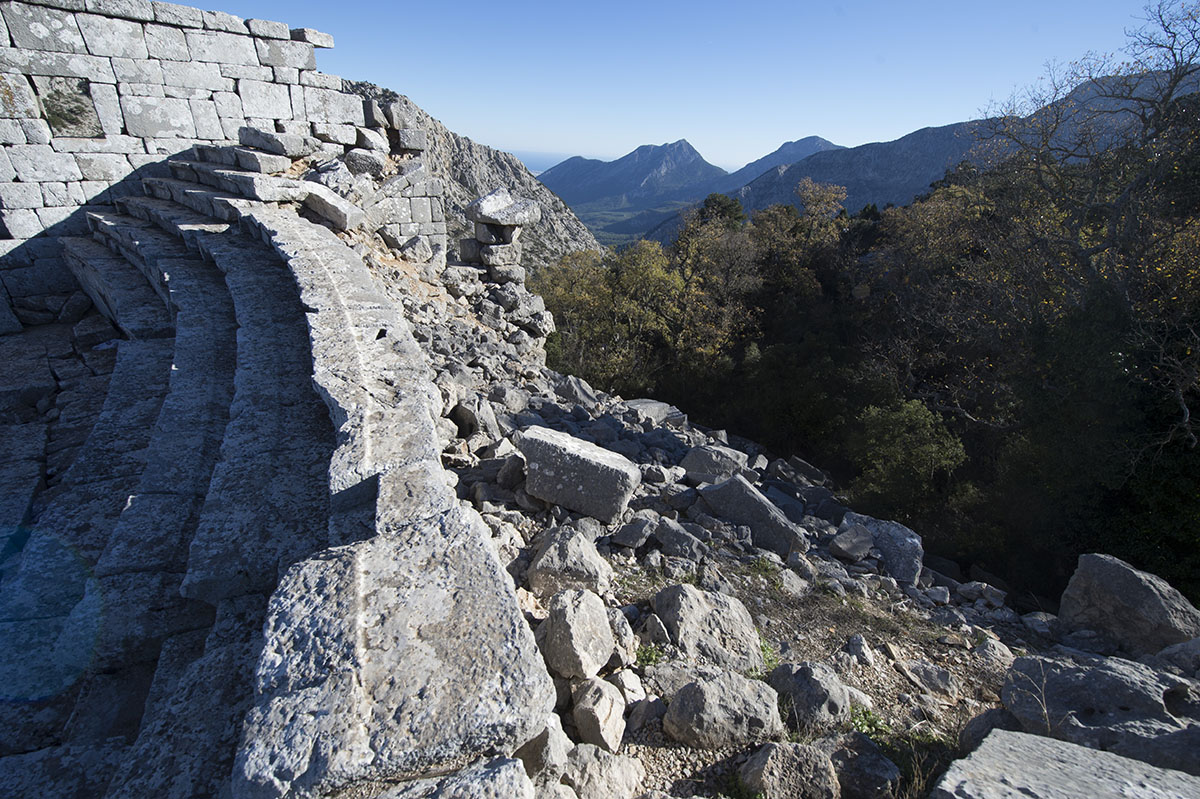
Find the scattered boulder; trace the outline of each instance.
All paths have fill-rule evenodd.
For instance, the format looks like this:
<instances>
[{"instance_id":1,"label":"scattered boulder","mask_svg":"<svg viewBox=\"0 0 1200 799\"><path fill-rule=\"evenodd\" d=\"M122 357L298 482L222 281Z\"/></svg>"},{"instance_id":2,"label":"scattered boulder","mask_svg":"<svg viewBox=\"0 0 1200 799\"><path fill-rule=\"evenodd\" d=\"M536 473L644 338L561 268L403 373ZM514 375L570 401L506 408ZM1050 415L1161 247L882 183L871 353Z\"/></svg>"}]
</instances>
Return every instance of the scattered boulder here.
<instances>
[{"instance_id":1,"label":"scattered boulder","mask_svg":"<svg viewBox=\"0 0 1200 799\"><path fill-rule=\"evenodd\" d=\"M587 590L599 594L608 593L613 577L612 567L598 552L591 534L578 525L564 525L547 533L539 550L530 565L526 578L531 589L542 596L548 596L569 588Z\"/></svg>"},{"instance_id":2,"label":"scattered boulder","mask_svg":"<svg viewBox=\"0 0 1200 799\"><path fill-rule=\"evenodd\" d=\"M547 716L547 725L544 730L517 750L513 755L524 763L526 772L532 778L540 780L556 780L565 768L568 756L573 744L563 730L559 715L550 712Z\"/></svg>"},{"instance_id":3,"label":"scattered boulder","mask_svg":"<svg viewBox=\"0 0 1200 799\"><path fill-rule=\"evenodd\" d=\"M905 526L893 521L885 521L848 511L843 518L839 530L845 531L856 525L864 527L872 534L875 546L882 553L882 562L888 573L901 584L915 584L921 572L924 551L920 536Z\"/></svg>"},{"instance_id":4,"label":"scattered boulder","mask_svg":"<svg viewBox=\"0 0 1200 799\"><path fill-rule=\"evenodd\" d=\"M678 522L668 518L662 518L654 529L654 537L661 545L663 553L669 556L685 558L697 562L707 556L709 549L707 545L687 530Z\"/></svg>"},{"instance_id":5,"label":"scattered boulder","mask_svg":"<svg viewBox=\"0 0 1200 799\"><path fill-rule=\"evenodd\" d=\"M837 775L829 757L816 747L792 743L767 743L743 764L739 774L742 783L750 794L768 799L838 799L842 795Z\"/></svg>"},{"instance_id":6,"label":"scattered boulder","mask_svg":"<svg viewBox=\"0 0 1200 799\"><path fill-rule=\"evenodd\" d=\"M592 678L609 662L615 646L605 606L602 600L593 592L568 589L555 594L550 601L547 618L538 632L543 655L550 670L557 675L568 678Z\"/></svg>"},{"instance_id":7,"label":"scattered boulder","mask_svg":"<svg viewBox=\"0 0 1200 799\"><path fill-rule=\"evenodd\" d=\"M688 480L693 483L714 483L740 473L748 465L748 456L744 453L719 445L704 445L690 449L680 463L681 467L685 469Z\"/></svg>"},{"instance_id":8,"label":"scattered boulder","mask_svg":"<svg viewBox=\"0 0 1200 799\"><path fill-rule=\"evenodd\" d=\"M666 628L673 642L689 660L745 672L762 669L763 661L760 640L749 612L738 599L723 594L701 590L686 583L662 589L653 599L654 610Z\"/></svg>"},{"instance_id":9,"label":"scattered boulder","mask_svg":"<svg viewBox=\"0 0 1200 799\"><path fill-rule=\"evenodd\" d=\"M737 673L725 671L712 678L698 680L685 685L671 700L663 720L663 730L674 739L696 748L712 749L764 740L782 732L783 728L779 715L776 692L763 682L746 678Z\"/></svg>"},{"instance_id":10,"label":"scattered boulder","mask_svg":"<svg viewBox=\"0 0 1200 799\"><path fill-rule=\"evenodd\" d=\"M562 781L573 790L579 799L633 799L636 795L646 772L640 762L632 758L611 754L594 745L583 743L575 747L570 753Z\"/></svg>"},{"instance_id":11,"label":"scattered boulder","mask_svg":"<svg viewBox=\"0 0 1200 799\"><path fill-rule=\"evenodd\" d=\"M850 732L824 737L813 742L812 747L827 755L837 776L843 799L895 799L901 778L900 770L869 737L859 732Z\"/></svg>"},{"instance_id":12,"label":"scattered boulder","mask_svg":"<svg viewBox=\"0 0 1200 799\"><path fill-rule=\"evenodd\" d=\"M779 693L789 724L801 729L816 727L828 727L849 719L850 698L846 687L830 667L820 663L802 662L797 664L783 664L774 669L768 677L768 683Z\"/></svg>"},{"instance_id":13,"label":"scattered boulder","mask_svg":"<svg viewBox=\"0 0 1200 799\"><path fill-rule=\"evenodd\" d=\"M859 524L853 524L837 534L829 543L829 553L840 559L853 563L860 561L867 556L874 545L874 537L869 529Z\"/></svg>"},{"instance_id":14,"label":"scattered boulder","mask_svg":"<svg viewBox=\"0 0 1200 799\"><path fill-rule=\"evenodd\" d=\"M572 716L582 742L599 746L611 752L617 752L625 730L624 712L627 705L620 689L608 681L597 678L590 678L579 683L572 692L573 706Z\"/></svg>"},{"instance_id":15,"label":"scattered boulder","mask_svg":"<svg viewBox=\"0 0 1200 799\"><path fill-rule=\"evenodd\" d=\"M1195 638L1188 641L1167 647L1158 653L1157 657L1174 666L1189 675L1200 676L1200 638Z\"/></svg>"},{"instance_id":16,"label":"scattered boulder","mask_svg":"<svg viewBox=\"0 0 1200 799\"><path fill-rule=\"evenodd\" d=\"M957 680L948 670L924 660L907 660L894 663L895 668L916 687L925 693L938 694L953 698L957 696L958 692Z\"/></svg>"},{"instance_id":17,"label":"scattered boulder","mask_svg":"<svg viewBox=\"0 0 1200 799\"><path fill-rule=\"evenodd\" d=\"M998 729L992 732L970 756L952 763L930 795L930 799L1007 799L1018 796L1030 799L1096 799L1100 797L1153 798L1200 796L1200 779L1175 771L1158 768L1121 756L1043 737Z\"/></svg>"},{"instance_id":18,"label":"scattered boulder","mask_svg":"<svg viewBox=\"0 0 1200 799\"><path fill-rule=\"evenodd\" d=\"M806 552L808 548L808 542L803 530L787 519L783 513L741 475L735 475L726 481L700 489L701 496L717 516L737 524L750 527L754 546L774 552L782 558L787 558L792 551Z\"/></svg>"},{"instance_id":19,"label":"scattered boulder","mask_svg":"<svg viewBox=\"0 0 1200 799\"><path fill-rule=\"evenodd\" d=\"M1109 751L1161 767L1200 774L1200 696L1194 683L1131 661L1108 657L1082 665L1063 660L1041 657L1024 657L1016 659L1001 694L1004 705L1019 721L1026 732L1050 736L1092 748Z\"/></svg>"},{"instance_id":20,"label":"scattered boulder","mask_svg":"<svg viewBox=\"0 0 1200 799\"><path fill-rule=\"evenodd\" d=\"M525 491L531 496L593 517L610 524L625 510L629 499L641 480L641 471L624 456L561 432L542 427L531 427L521 432L514 442L527 459L527 478Z\"/></svg>"},{"instance_id":21,"label":"scattered boulder","mask_svg":"<svg viewBox=\"0 0 1200 799\"><path fill-rule=\"evenodd\" d=\"M1168 646L1200 636L1200 612L1180 593L1159 577L1137 569L1112 556L1100 554L1081 555L1076 569L1061 599L1059 622L1069 630L1089 629L1109 635L1125 650L1135 655L1153 654Z\"/></svg>"}]
</instances>

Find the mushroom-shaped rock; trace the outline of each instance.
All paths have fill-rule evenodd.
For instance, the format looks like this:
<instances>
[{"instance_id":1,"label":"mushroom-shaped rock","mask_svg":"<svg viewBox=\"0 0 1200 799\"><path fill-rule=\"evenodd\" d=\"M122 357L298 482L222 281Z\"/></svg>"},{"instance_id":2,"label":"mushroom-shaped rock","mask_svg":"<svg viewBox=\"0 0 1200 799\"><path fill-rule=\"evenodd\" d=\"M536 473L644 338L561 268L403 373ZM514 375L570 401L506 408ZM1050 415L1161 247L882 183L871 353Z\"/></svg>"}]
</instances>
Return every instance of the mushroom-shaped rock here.
<instances>
[{"instance_id":1,"label":"mushroom-shaped rock","mask_svg":"<svg viewBox=\"0 0 1200 799\"><path fill-rule=\"evenodd\" d=\"M466 218L472 222L508 226L520 226L534 224L541 220L541 209L539 204L532 199L515 200L506 188L499 188L471 203L463 210Z\"/></svg>"},{"instance_id":2,"label":"mushroom-shaped rock","mask_svg":"<svg viewBox=\"0 0 1200 799\"><path fill-rule=\"evenodd\" d=\"M514 442L527 459L527 478L525 490L530 496L588 515L607 523L614 521L625 509L630 497L641 481L641 473L637 466L623 456L567 434L542 427L531 427L520 434Z\"/></svg>"}]
</instances>

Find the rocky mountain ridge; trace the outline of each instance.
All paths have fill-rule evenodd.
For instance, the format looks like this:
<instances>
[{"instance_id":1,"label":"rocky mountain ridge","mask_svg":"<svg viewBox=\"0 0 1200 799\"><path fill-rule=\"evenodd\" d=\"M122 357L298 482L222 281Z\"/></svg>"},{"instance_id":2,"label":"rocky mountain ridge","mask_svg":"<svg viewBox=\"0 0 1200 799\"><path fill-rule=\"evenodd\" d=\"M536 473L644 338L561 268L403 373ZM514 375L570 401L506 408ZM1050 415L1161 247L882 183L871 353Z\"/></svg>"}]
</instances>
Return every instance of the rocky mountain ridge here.
<instances>
[{"instance_id":1,"label":"rocky mountain ridge","mask_svg":"<svg viewBox=\"0 0 1200 799\"><path fill-rule=\"evenodd\" d=\"M560 198L550 191L512 154L491 148L454 133L405 97L368 83L347 80L345 90L366 97L400 103L414 128L424 131L427 138L426 160L431 173L443 181L445 188L444 199L449 213L448 237L452 247L461 239L472 239L475 233L464 220L463 209L473 200L499 186L508 187L521 196L536 200L543 210L541 220L525 230L525 263L532 270L556 262L569 252L600 249L601 245L570 208Z\"/></svg>"}]
</instances>

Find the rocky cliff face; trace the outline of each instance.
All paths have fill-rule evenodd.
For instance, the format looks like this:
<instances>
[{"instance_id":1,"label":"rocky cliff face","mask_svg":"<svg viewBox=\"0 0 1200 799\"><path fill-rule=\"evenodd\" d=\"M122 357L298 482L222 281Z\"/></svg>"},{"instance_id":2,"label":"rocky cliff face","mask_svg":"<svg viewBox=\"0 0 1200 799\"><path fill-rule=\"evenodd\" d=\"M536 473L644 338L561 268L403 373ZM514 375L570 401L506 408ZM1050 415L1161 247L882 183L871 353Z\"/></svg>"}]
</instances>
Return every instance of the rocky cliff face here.
<instances>
[{"instance_id":1,"label":"rocky cliff face","mask_svg":"<svg viewBox=\"0 0 1200 799\"><path fill-rule=\"evenodd\" d=\"M478 143L454 133L405 97L371 84L346 81L347 90L369 97L377 97L400 103L416 128L426 131L428 145L426 157L430 172L444 181L448 236L451 248L462 238L474 238L474 232L463 215L463 209L475 199L501 187L507 187L516 195L536 200L543 209L542 219L524 231L524 253L527 267L533 270L556 261L569 252L602 248L593 235L562 200L540 182L515 156Z\"/></svg>"}]
</instances>

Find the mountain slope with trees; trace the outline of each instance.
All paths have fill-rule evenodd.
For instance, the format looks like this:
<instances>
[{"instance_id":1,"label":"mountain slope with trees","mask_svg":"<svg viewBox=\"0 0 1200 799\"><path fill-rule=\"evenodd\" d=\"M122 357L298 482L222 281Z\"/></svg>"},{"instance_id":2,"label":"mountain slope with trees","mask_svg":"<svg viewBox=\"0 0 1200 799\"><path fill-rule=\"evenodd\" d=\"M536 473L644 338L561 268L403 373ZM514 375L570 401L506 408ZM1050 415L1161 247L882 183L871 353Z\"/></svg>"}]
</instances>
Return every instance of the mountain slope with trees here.
<instances>
[{"instance_id":1,"label":"mountain slope with trees","mask_svg":"<svg viewBox=\"0 0 1200 799\"><path fill-rule=\"evenodd\" d=\"M616 255L572 255L543 275L538 286L560 325L552 350L558 364L610 389L686 403L695 416L830 466L854 502L877 515L899 518L927 531L926 544L944 556L1009 577L1034 595L1056 596L1080 552L1106 551L1166 577L1195 599L1200 595L1200 473L1194 412L1200 393L1200 98L1191 91L1200 72L1200 25L1195 4L1152 6L1148 25L1132 33L1125 63L1089 59L1051 84L1050 93L1012 104L976 131L989 160L955 169L909 206L849 215L846 189L798 177L798 205L772 204L746 218L741 205L722 195L709 196L669 247L644 241Z\"/></svg>"}]
</instances>

